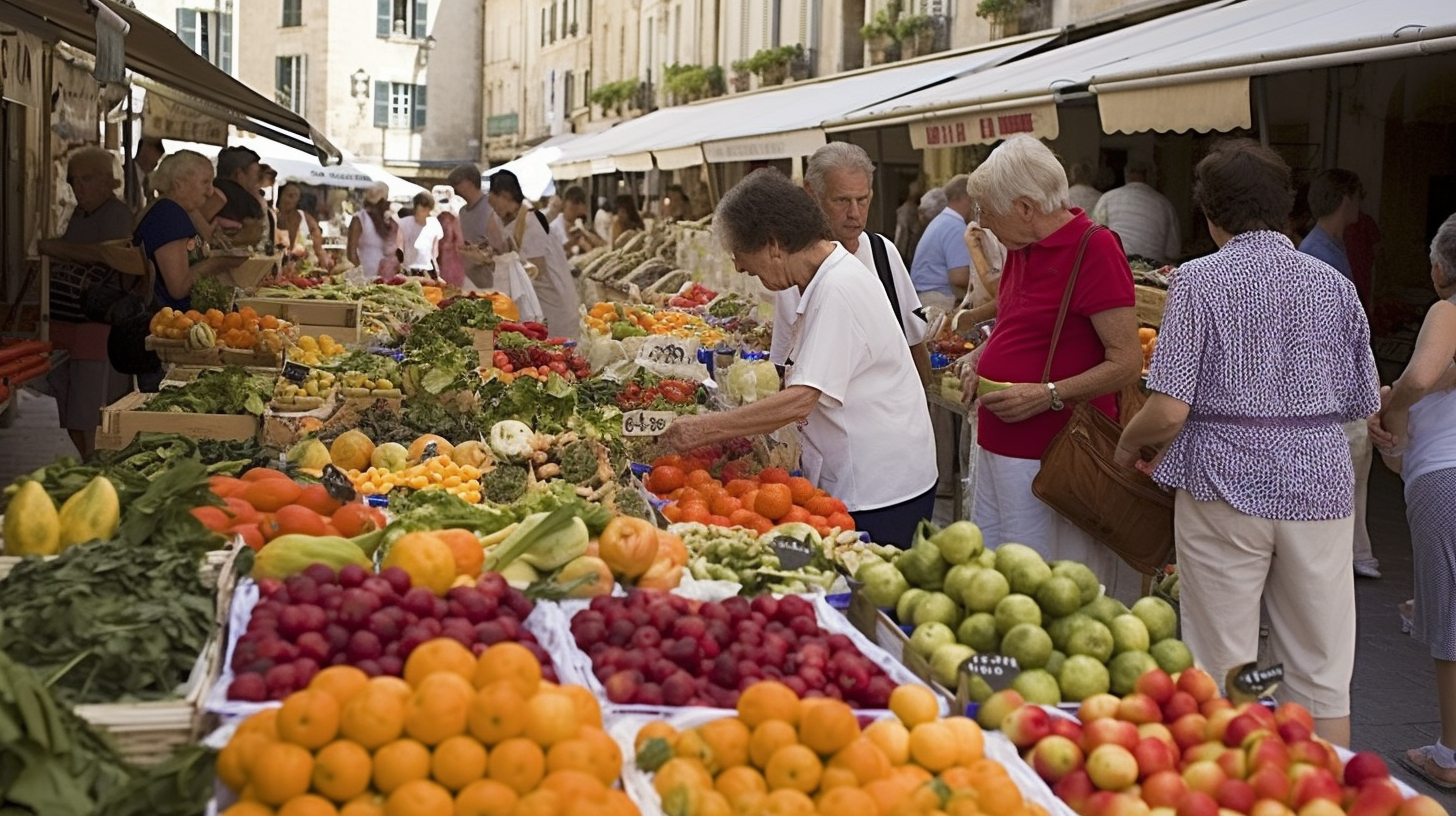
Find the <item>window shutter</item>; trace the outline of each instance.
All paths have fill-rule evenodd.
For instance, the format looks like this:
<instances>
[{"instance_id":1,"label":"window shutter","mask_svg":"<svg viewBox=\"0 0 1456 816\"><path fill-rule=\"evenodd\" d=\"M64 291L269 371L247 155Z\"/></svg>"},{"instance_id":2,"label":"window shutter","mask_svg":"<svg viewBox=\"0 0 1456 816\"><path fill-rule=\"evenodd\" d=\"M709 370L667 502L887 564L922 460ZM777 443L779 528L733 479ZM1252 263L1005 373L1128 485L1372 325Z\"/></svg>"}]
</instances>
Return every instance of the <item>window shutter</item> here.
<instances>
[{"instance_id":1,"label":"window shutter","mask_svg":"<svg viewBox=\"0 0 1456 816\"><path fill-rule=\"evenodd\" d=\"M179 8L176 12L176 32L179 38L192 50L197 51L197 14L196 10Z\"/></svg>"},{"instance_id":2,"label":"window shutter","mask_svg":"<svg viewBox=\"0 0 1456 816\"><path fill-rule=\"evenodd\" d=\"M232 46L233 38L232 25L233 19L231 14L217 14L219 29L219 54L218 65L225 73L232 74Z\"/></svg>"},{"instance_id":3,"label":"window shutter","mask_svg":"<svg viewBox=\"0 0 1456 816\"><path fill-rule=\"evenodd\" d=\"M289 87L287 72L287 58L283 57L275 57L275 100L289 107L288 93Z\"/></svg>"},{"instance_id":4,"label":"window shutter","mask_svg":"<svg viewBox=\"0 0 1456 816\"><path fill-rule=\"evenodd\" d=\"M292 98L292 110L300 115L304 113L306 99L307 55L300 55L295 57L293 82L291 90Z\"/></svg>"},{"instance_id":5,"label":"window shutter","mask_svg":"<svg viewBox=\"0 0 1456 816\"><path fill-rule=\"evenodd\" d=\"M426 124L426 85L415 85L413 88L413 96L412 125L413 129L419 130L425 128Z\"/></svg>"},{"instance_id":6,"label":"window shutter","mask_svg":"<svg viewBox=\"0 0 1456 816\"><path fill-rule=\"evenodd\" d=\"M428 18L428 0L415 0L414 5L413 36L416 39L423 39L427 36Z\"/></svg>"},{"instance_id":7,"label":"window shutter","mask_svg":"<svg viewBox=\"0 0 1456 816\"><path fill-rule=\"evenodd\" d=\"M377 80L374 84L374 127L385 128L389 125L390 88L389 83Z\"/></svg>"},{"instance_id":8,"label":"window shutter","mask_svg":"<svg viewBox=\"0 0 1456 816\"><path fill-rule=\"evenodd\" d=\"M391 0L377 0L377 37L386 39L390 36L392 29L392 4Z\"/></svg>"}]
</instances>

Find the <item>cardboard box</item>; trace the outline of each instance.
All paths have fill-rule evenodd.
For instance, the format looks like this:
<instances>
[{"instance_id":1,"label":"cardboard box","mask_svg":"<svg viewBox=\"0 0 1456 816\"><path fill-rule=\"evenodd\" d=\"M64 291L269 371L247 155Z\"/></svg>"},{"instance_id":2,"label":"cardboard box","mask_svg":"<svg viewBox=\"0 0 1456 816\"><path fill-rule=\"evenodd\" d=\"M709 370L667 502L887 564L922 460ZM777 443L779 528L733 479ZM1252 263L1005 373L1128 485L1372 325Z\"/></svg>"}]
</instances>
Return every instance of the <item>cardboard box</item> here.
<instances>
[{"instance_id":1,"label":"cardboard box","mask_svg":"<svg viewBox=\"0 0 1456 816\"><path fill-rule=\"evenodd\" d=\"M277 273L282 261L282 255L254 256L243 250L220 251L214 250L210 256L193 265L191 269L199 274L208 274L217 276L224 284L243 289L254 289L262 280Z\"/></svg>"},{"instance_id":2,"label":"cardboard box","mask_svg":"<svg viewBox=\"0 0 1456 816\"><path fill-rule=\"evenodd\" d=\"M471 329L473 337L473 347L479 354L481 367L490 367L494 349L494 332L489 330Z\"/></svg>"},{"instance_id":3,"label":"cardboard box","mask_svg":"<svg viewBox=\"0 0 1456 816\"><path fill-rule=\"evenodd\" d=\"M275 297L249 297L236 300L235 307L251 306L259 315L272 315L293 324L298 335L316 336L327 334L341 343L357 343L361 341L362 304L357 301L312 300Z\"/></svg>"},{"instance_id":4,"label":"cardboard box","mask_svg":"<svg viewBox=\"0 0 1456 816\"><path fill-rule=\"evenodd\" d=\"M101 422L96 435L97 449L114 450L124 448L139 432L175 433L198 438L225 440L241 440L255 438L259 432L259 418L249 415L197 414L179 412L160 412L144 410L144 404L151 395L135 391L102 410Z\"/></svg>"},{"instance_id":5,"label":"cardboard box","mask_svg":"<svg viewBox=\"0 0 1456 816\"><path fill-rule=\"evenodd\" d=\"M286 450L308 435L319 431L338 408L338 402L331 396L319 409L302 412L276 412L271 408L263 415L260 441L263 446L279 450Z\"/></svg>"}]
</instances>

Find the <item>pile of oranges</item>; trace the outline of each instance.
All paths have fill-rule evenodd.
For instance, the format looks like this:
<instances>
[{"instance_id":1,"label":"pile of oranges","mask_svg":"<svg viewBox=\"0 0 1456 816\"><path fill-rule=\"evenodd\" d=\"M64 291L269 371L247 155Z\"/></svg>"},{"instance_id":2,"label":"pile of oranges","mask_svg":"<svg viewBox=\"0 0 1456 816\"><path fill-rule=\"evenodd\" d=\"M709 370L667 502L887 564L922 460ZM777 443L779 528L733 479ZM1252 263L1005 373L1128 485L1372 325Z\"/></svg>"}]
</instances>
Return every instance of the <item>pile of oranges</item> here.
<instances>
[{"instance_id":1,"label":"pile of oranges","mask_svg":"<svg viewBox=\"0 0 1456 816\"><path fill-rule=\"evenodd\" d=\"M1026 802L1003 766L984 756L984 737L977 723L964 717L940 718L936 695L922 686L898 686L889 701L895 717L877 721L862 729L854 711L841 701L827 698L799 698L786 685L766 679L747 688L738 700L737 715L679 732L662 720L643 727L636 737L638 766L656 770L652 781L667 813L732 814L903 816L934 814L957 816L1047 816L1041 806Z\"/></svg>"},{"instance_id":2,"label":"pile of oranges","mask_svg":"<svg viewBox=\"0 0 1456 816\"><path fill-rule=\"evenodd\" d=\"M367 677L360 669L342 665L324 669L302 690L287 697L280 708L266 710L244 721L217 759L217 775L239 798L222 816L605 816L636 816L638 809L622 790L613 787L622 767L622 753L602 729L599 705L588 689L542 681L540 663L520 644L498 643L476 657L456 641L446 638L427 641L409 655L402 677Z\"/></svg>"},{"instance_id":3,"label":"pile of oranges","mask_svg":"<svg viewBox=\"0 0 1456 816\"><path fill-rule=\"evenodd\" d=\"M767 468L752 477L730 479L725 485L705 469L685 470L682 460L671 455L656 460L646 482L647 488L661 498L671 500L662 512L670 522L692 522L721 527L744 527L762 534L778 524L797 522L808 524L823 536L834 530L852 530L856 528L845 504L801 477L792 477L782 468Z\"/></svg>"},{"instance_id":4,"label":"pile of oranges","mask_svg":"<svg viewBox=\"0 0 1456 816\"><path fill-rule=\"evenodd\" d=\"M290 325L273 315L260 315L251 307L245 306L238 310L225 313L217 309L209 309L205 313L194 310L180 311L167 307L160 310L149 323L150 334L158 337L176 340L186 339L193 326L200 324L208 325L215 333L217 344L232 349L280 352L286 342L283 332Z\"/></svg>"},{"instance_id":5,"label":"pile of oranges","mask_svg":"<svg viewBox=\"0 0 1456 816\"><path fill-rule=\"evenodd\" d=\"M331 497L322 485L302 485L281 472L265 468L255 468L244 473L241 478L214 475L210 480L212 492L223 500L223 507L203 506L190 511L208 529L225 535L238 534L251 549L259 550L272 539L285 534L356 536L384 526L386 521L381 511L359 502L344 504Z\"/></svg>"}]
</instances>

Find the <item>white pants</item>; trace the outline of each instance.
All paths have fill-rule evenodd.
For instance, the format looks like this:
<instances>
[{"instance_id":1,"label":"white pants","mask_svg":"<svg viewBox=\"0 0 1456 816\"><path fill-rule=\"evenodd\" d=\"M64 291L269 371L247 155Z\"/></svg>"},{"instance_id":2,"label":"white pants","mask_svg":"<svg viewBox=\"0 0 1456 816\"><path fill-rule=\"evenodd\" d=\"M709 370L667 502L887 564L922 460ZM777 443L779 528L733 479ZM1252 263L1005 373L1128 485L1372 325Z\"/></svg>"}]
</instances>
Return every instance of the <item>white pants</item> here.
<instances>
[{"instance_id":1,"label":"white pants","mask_svg":"<svg viewBox=\"0 0 1456 816\"><path fill-rule=\"evenodd\" d=\"M1366 509L1369 476L1372 464L1373 454L1365 420L1359 420L1342 425L1350 446L1355 477L1354 500L1354 518L1353 561L1356 565L1363 563L1374 566L1378 563L1373 555L1372 546L1366 524Z\"/></svg>"},{"instance_id":2,"label":"white pants","mask_svg":"<svg viewBox=\"0 0 1456 816\"><path fill-rule=\"evenodd\" d=\"M1122 561L1118 556L1033 495L1031 485L1042 463L1038 460L1011 458L991 453L978 446L975 450L973 520L981 530L987 547L993 548L1003 543L1021 543L1033 548L1049 561L1072 560L1087 565L1104 585L1106 594L1127 604L1134 602L1142 593L1142 575Z\"/></svg>"}]
</instances>

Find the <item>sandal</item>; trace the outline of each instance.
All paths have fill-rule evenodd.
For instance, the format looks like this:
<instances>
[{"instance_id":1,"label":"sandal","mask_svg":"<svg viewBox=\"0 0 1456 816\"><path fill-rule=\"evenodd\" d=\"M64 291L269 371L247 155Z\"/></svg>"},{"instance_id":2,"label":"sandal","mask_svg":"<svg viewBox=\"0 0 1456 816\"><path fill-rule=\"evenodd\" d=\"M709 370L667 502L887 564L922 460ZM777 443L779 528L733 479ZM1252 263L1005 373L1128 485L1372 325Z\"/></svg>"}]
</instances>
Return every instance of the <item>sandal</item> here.
<instances>
[{"instance_id":1,"label":"sandal","mask_svg":"<svg viewBox=\"0 0 1456 816\"><path fill-rule=\"evenodd\" d=\"M1401 622L1401 633L1410 634L1413 625L1414 599L1398 604L1398 612Z\"/></svg>"},{"instance_id":2,"label":"sandal","mask_svg":"<svg viewBox=\"0 0 1456 816\"><path fill-rule=\"evenodd\" d=\"M1449 768L1441 765L1435 760L1435 746L1431 745L1408 750L1403 754L1397 754L1395 757L1398 763L1417 776L1434 786L1443 790L1456 790L1456 767Z\"/></svg>"}]
</instances>

